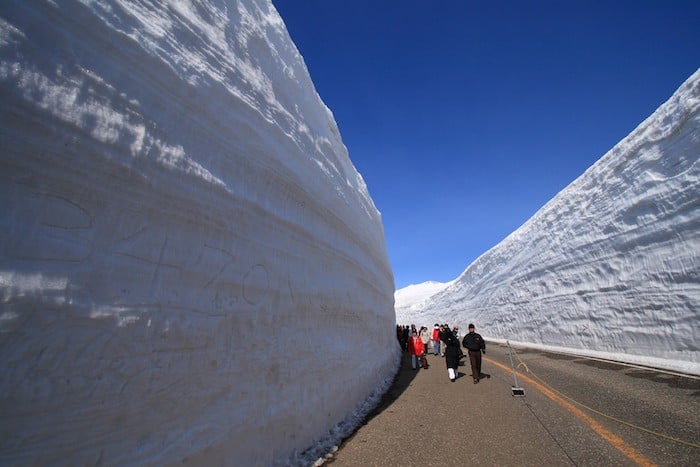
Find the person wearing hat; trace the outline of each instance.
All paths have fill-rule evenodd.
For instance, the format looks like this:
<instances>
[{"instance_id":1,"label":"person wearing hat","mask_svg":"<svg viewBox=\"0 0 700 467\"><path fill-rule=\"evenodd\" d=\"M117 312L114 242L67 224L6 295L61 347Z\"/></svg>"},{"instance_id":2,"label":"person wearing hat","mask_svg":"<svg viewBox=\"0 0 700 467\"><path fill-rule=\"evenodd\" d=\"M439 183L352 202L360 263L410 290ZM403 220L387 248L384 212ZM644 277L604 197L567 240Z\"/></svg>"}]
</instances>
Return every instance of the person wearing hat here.
<instances>
[{"instance_id":1,"label":"person wearing hat","mask_svg":"<svg viewBox=\"0 0 700 467\"><path fill-rule=\"evenodd\" d=\"M469 350L468 351L474 384L478 383L481 376L481 357L483 352L485 355L485 343L481 335L475 332L475 325L470 323L468 326L468 334L465 335L462 341L462 345Z\"/></svg>"}]
</instances>

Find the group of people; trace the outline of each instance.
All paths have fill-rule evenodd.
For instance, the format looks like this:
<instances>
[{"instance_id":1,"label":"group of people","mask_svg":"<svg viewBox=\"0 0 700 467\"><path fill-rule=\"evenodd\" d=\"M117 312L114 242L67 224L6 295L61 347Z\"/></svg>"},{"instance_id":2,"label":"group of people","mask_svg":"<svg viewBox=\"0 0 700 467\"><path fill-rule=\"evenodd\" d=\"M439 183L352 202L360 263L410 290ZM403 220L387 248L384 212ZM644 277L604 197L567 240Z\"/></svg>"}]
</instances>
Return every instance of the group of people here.
<instances>
[{"instance_id":1,"label":"group of people","mask_svg":"<svg viewBox=\"0 0 700 467\"><path fill-rule=\"evenodd\" d=\"M397 338L403 350L410 353L412 368L415 370L421 367L427 368L427 362L424 356L431 351L435 356L440 355L445 358L449 378L453 383L458 375L458 368L460 360L466 357L460 346L460 334L458 325L451 329L447 324L440 325L436 323L430 332L427 327L423 326L418 331L413 324L409 326L397 325ZM461 340L462 347L467 348L474 384L478 383L481 377L481 357L485 352L485 343L482 337L476 332L474 324L469 323L468 332Z\"/></svg>"}]
</instances>

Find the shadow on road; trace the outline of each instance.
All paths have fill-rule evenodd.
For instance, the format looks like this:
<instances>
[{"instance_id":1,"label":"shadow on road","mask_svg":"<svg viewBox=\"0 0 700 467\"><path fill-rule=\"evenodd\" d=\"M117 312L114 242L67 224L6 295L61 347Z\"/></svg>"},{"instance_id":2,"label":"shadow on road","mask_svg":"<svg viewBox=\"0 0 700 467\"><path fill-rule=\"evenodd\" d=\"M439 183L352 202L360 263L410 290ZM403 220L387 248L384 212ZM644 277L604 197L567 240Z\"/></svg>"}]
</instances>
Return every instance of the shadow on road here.
<instances>
[{"instance_id":1,"label":"shadow on road","mask_svg":"<svg viewBox=\"0 0 700 467\"><path fill-rule=\"evenodd\" d=\"M671 387L684 389L695 390L696 392L692 393L692 396L700 397L700 379L694 379L658 372L653 370L637 369L628 369L625 373L630 377L645 379L660 383L666 384Z\"/></svg>"},{"instance_id":2,"label":"shadow on road","mask_svg":"<svg viewBox=\"0 0 700 467\"><path fill-rule=\"evenodd\" d=\"M411 369L411 358L409 352L402 352L401 365L399 370L391 386L382 397L379 403L362 421L362 425L366 425L370 420L380 413L395 401L408 387L413 380L417 375L419 371L424 371L423 369L417 370Z\"/></svg>"},{"instance_id":3,"label":"shadow on road","mask_svg":"<svg viewBox=\"0 0 700 467\"><path fill-rule=\"evenodd\" d=\"M545 352L534 349L518 348L517 353L521 355L532 353L553 360L566 360L571 361L576 364L584 365L598 369L614 371L621 371L631 377L665 384L672 388L688 389L696 391L690 396L700 397L700 379L687 375L685 376L657 370L653 368L630 367L630 366L619 362L588 358L552 352Z\"/></svg>"}]
</instances>

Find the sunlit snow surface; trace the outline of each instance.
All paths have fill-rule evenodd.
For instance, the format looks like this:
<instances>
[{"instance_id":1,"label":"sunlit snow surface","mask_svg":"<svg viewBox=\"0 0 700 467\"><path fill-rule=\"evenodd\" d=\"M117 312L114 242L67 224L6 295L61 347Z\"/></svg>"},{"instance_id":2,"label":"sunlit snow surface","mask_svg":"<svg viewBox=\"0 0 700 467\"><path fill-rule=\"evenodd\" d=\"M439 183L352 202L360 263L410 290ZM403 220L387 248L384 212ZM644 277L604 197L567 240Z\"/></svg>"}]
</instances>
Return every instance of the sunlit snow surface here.
<instances>
[{"instance_id":1,"label":"sunlit snow surface","mask_svg":"<svg viewBox=\"0 0 700 467\"><path fill-rule=\"evenodd\" d=\"M3 367L0 382L0 464L41 465L160 465L187 461L191 465L260 465L308 461L351 429L392 380L400 356L394 335L393 278L387 258L381 219L342 142L332 114L321 101L279 15L267 0L178 2L17 0L0 2L0 228L0 359Z\"/></svg>"},{"instance_id":2,"label":"sunlit snow surface","mask_svg":"<svg viewBox=\"0 0 700 467\"><path fill-rule=\"evenodd\" d=\"M664 105L511 235L472 263L460 277L438 292L415 301L396 292L397 321L404 324L431 325L438 321L463 325L473 321L484 336L569 349L574 351L700 374L700 163L700 70L692 75Z\"/></svg>"},{"instance_id":3,"label":"sunlit snow surface","mask_svg":"<svg viewBox=\"0 0 700 467\"><path fill-rule=\"evenodd\" d=\"M395 291L395 307L397 323L401 325L418 324L419 326L426 325L431 329L435 323L429 323L420 321L419 323L415 323L415 312L421 310L424 305L424 301L443 290L451 284L451 282L444 283L435 281L429 281L419 284L413 284Z\"/></svg>"}]
</instances>

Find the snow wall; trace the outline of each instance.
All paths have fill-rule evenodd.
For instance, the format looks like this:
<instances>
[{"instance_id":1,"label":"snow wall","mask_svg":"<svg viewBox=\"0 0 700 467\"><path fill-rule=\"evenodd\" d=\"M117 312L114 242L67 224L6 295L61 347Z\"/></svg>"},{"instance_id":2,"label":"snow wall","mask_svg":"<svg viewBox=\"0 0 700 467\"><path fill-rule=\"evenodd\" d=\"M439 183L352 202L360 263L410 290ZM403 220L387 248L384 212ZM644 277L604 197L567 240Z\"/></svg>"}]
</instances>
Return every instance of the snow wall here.
<instances>
[{"instance_id":1,"label":"snow wall","mask_svg":"<svg viewBox=\"0 0 700 467\"><path fill-rule=\"evenodd\" d=\"M465 325L472 321L483 335L523 343L549 345L605 357L610 353L627 361L700 374L700 162L700 71L696 72L650 117L507 238L473 262L455 281L439 287L437 293L417 303L399 303L397 292L397 318L400 322L432 325L437 321Z\"/></svg>"},{"instance_id":2,"label":"snow wall","mask_svg":"<svg viewBox=\"0 0 700 467\"><path fill-rule=\"evenodd\" d=\"M266 0L176 2L15 0L0 4L0 226L0 362L0 464L42 465L133 464L260 465L307 462L349 430L389 386L401 357L394 333L393 278L387 257L381 218L362 179L350 161L332 114L317 95L304 63L275 8ZM350 358L360 350L371 358Z\"/></svg>"}]
</instances>

